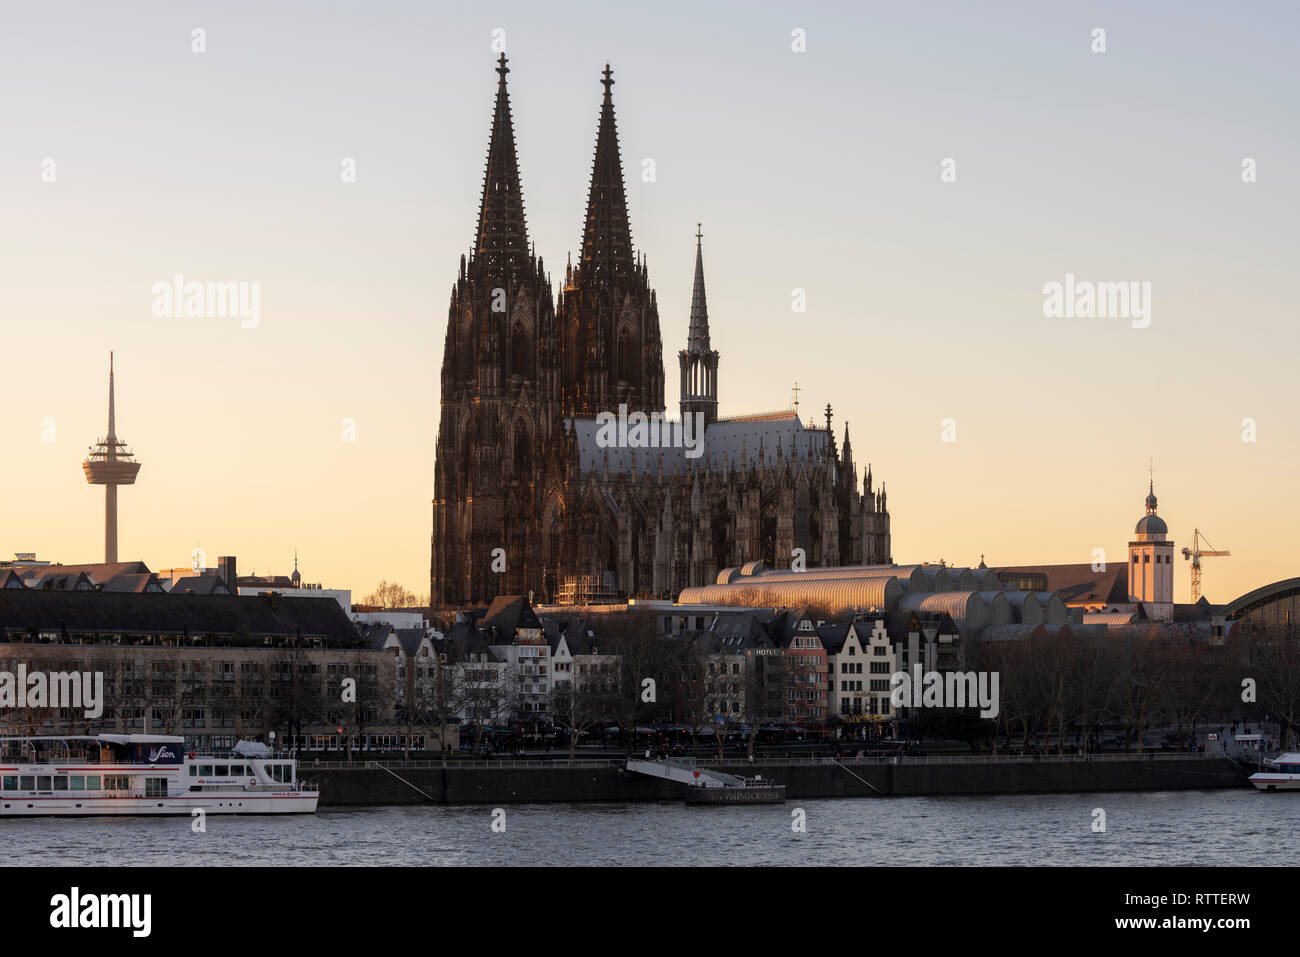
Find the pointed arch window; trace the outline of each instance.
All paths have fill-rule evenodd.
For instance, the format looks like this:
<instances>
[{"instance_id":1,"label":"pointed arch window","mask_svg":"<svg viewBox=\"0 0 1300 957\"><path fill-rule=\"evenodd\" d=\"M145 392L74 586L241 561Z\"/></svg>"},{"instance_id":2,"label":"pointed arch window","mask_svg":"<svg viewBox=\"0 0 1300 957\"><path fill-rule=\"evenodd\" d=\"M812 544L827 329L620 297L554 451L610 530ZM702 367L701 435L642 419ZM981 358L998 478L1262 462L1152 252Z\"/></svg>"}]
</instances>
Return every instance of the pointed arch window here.
<instances>
[{"instance_id":1,"label":"pointed arch window","mask_svg":"<svg viewBox=\"0 0 1300 957\"><path fill-rule=\"evenodd\" d=\"M531 475L532 455L531 440L527 429L522 420L515 424L514 435L514 466L516 475L525 480L529 479Z\"/></svg>"},{"instance_id":2,"label":"pointed arch window","mask_svg":"<svg viewBox=\"0 0 1300 957\"><path fill-rule=\"evenodd\" d=\"M577 381L579 366L579 331L578 322L573 322L570 327L566 340L564 359L564 373L566 380L571 383Z\"/></svg>"},{"instance_id":3,"label":"pointed arch window","mask_svg":"<svg viewBox=\"0 0 1300 957\"><path fill-rule=\"evenodd\" d=\"M617 350L617 380L632 381L635 367L635 360L633 348L633 338L628 329L624 328L619 334Z\"/></svg>"},{"instance_id":4,"label":"pointed arch window","mask_svg":"<svg viewBox=\"0 0 1300 957\"><path fill-rule=\"evenodd\" d=\"M533 374L531 358L531 343L527 330L522 322L516 321L511 331L511 374L530 378Z\"/></svg>"}]
</instances>

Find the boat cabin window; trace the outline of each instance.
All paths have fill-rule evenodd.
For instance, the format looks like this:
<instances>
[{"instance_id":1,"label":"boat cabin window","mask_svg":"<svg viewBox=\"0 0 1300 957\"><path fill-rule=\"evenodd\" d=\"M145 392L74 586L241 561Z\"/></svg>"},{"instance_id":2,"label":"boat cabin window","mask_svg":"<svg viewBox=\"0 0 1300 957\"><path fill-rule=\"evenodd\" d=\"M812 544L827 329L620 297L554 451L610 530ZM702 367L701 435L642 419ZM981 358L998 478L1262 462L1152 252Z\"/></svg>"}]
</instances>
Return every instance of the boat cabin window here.
<instances>
[{"instance_id":1,"label":"boat cabin window","mask_svg":"<svg viewBox=\"0 0 1300 957\"><path fill-rule=\"evenodd\" d=\"M14 775L5 775L3 778L3 790L18 790L18 776Z\"/></svg>"},{"instance_id":2,"label":"boat cabin window","mask_svg":"<svg viewBox=\"0 0 1300 957\"><path fill-rule=\"evenodd\" d=\"M199 775L205 777L210 777L214 776L213 771L213 765L209 764L199 766Z\"/></svg>"},{"instance_id":3,"label":"boat cabin window","mask_svg":"<svg viewBox=\"0 0 1300 957\"><path fill-rule=\"evenodd\" d=\"M64 775L55 775L53 782L53 790L68 790L68 776Z\"/></svg>"},{"instance_id":4,"label":"boat cabin window","mask_svg":"<svg viewBox=\"0 0 1300 957\"><path fill-rule=\"evenodd\" d=\"M72 775L69 779L69 786L71 790L85 790L85 779L84 775Z\"/></svg>"},{"instance_id":5,"label":"boat cabin window","mask_svg":"<svg viewBox=\"0 0 1300 957\"><path fill-rule=\"evenodd\" d=\"M101 776L97 775L87 775L85 779L86 790L101 790Z\"/></svg>"},{"instance_id":6,"label":"boat cabin window","mask_svg":"<svg viewBox=\"0 0 1300 957\"><path fill-rule=\"evenodd\" d=\"M191 763L188 767L188 773L190 777L196 777L198 772L198 766Z\"/></svg>"},{"instance_id":7,"label":"boat cabin window","mask_svg":"<svg viewBox=\"0 0 1300 957\"><path fill-rule=\"evenodd\" d=\"M37 777L37 790L44 791L52 790L51 776L42 775Z\"/></svg>"},{"instance_id":8,"label":"boat cabin window","mask_svg":"<svg viewBox=\"0 0 1300 957\"><path fill-rule=\"evenodd\" d=\"M35 789L35 777L30 775L24 775L20 777L20 790L28 791Z\"/></svg>"},{"instance_id":9,"label":"boat cabin window","mask_svg":"<svg viewBox=\"0 0 1300 957\"><path fill-rule=\"evenodd\" d=\"M221 765L216 765L215 770L215 776L226 777L230 775L230 769L228 765L223 764Z\"/></svg>"}]
</instances>

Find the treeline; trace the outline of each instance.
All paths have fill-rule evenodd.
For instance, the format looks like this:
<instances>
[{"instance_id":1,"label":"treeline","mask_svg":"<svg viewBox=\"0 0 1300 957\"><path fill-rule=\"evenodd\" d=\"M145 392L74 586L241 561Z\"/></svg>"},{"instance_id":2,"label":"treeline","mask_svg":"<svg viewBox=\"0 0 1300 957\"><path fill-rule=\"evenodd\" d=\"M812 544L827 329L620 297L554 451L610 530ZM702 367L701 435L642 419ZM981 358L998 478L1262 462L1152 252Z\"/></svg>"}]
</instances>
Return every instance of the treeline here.
<instances>
[{"instance_id":1,"label":"treeline","mask_svg":"<svg viewBox=\"0 0 1300 957\"><path fill-rule=\"evenodd\" d=\"M931 733L947 730L975 744L984 743L994 752L1008 744L1026 749L1045 737L1056 754L1075 747L1088 752L1104 736L1117 735L1139 752L1144 749L1144 737L1154 728L1169 728L1174 749L1190 750L1198 732L1237 722L1252 724L1268 718L1280 722L1284 742L1293 742L1300 697L1300 644L1280 632L1258 631L1222 645L1164 639L1153 632L1117 635L1044 634L1022 640L978 643L968 656L968 668L999 673L1000 707L998 718L980 721L969 716L920 715L920 729Z\"/></svg>"}]
</instances>

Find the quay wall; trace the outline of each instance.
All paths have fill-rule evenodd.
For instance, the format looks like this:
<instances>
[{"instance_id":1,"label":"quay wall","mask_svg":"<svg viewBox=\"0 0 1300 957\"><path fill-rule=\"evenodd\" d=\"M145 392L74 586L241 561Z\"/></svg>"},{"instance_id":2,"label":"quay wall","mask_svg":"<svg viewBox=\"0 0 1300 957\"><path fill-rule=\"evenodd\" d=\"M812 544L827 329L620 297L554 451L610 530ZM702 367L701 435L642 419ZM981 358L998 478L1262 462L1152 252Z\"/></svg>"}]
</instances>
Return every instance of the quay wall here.
<instances>
[{"instance_id":1,"label":"quay wall","mask_svg":"<svg viewBox=\"0 0 1300 957\"><path fill-rule=\"evenodd\" d=\"M810 762L760 766L728 765L710 766L737 775L761 774L765 779L786 785L787 800L819 798L1006 794L1245 787L1251 770L1226 759L1154 757L1144 760L1013 761L974 763L847 763L843 766ZM681 800L682 785L626 771L616 765L568 767L564 762L541 762L528 766L474 767L391 767L339 767L302 765L300 778L321 784L321 807L427 803L450 804L560 802L629 802Z\"/></svg>"}]
</instances>

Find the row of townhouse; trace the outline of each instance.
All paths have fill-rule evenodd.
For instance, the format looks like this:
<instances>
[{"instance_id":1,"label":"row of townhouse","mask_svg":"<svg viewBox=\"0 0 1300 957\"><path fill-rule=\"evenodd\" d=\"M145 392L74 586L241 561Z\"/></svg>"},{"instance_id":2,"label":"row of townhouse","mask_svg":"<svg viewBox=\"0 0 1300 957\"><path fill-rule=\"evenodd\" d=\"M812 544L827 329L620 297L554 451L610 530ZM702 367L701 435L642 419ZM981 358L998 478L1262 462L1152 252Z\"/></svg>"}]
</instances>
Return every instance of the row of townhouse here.
<instances>
[{"instance_id":1,"label":"row of townhouse","mask_svg":"<svg viewBox=\"0 0 1300 957\"><path fill-rule=\"evenodd\" d=\"M755 715L804 730L823 731L834 727L840 737L863 737L873 725L882 733L895 730L900 711L891 704L892 675L918 665L929 672L961 669L965 656L959 630L947 613L921 614L910 611L856 615L844 622L825 622L802 610L720 607L659 610L662 634L696 642L708 660L705 670L705 712L715 720L747 720Z\"/></svg>"},{"instance_id":2,"label":"row of townhouse","mask_svg":"<svg viewBox=\"0 0 1300 957\"><path fill-rule=\"evenodd\" d=\"M393 653L400 711L428 708L447 712L461 725L499 729L511 728L528 736L541 736L551 731L555 697L596 681L609 685L619 658L601 650L604 643L584 621L541 621L522 595L498 597L482 615L462 614L446 635L435 630L394 628L383 622L362 626L373 646Z\"/></svg>"},{"instance_id":3,"label":"row of townhouse","mask_svg":"<svg viewBox=\"0 0 1300 957\"><path fill-rule=\"evenodd\" d=\"M892 717L889 680L898 659L882 620L862 620L832 625L796 611L769 617L762 611L746 610L742 612L721 612L711 617L706 629L688 637L705 651L706 712L716 720L779 721L796 728L822 732L831 725L888 722Z\"/></svg>"}]
</instances>

